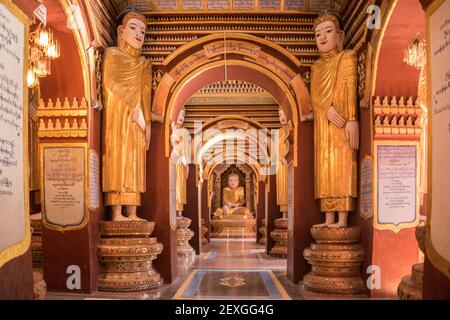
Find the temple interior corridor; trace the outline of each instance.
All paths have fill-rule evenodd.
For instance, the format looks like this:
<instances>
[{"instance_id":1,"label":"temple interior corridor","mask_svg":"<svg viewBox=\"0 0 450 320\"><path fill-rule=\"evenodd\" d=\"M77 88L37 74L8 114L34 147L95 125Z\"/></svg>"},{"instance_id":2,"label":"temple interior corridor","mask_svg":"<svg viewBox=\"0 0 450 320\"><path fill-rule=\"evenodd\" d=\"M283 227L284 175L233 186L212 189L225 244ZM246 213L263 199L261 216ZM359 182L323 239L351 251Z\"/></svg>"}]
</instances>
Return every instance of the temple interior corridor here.
<instances>
[{"instance_id":1,"label":"temple interior corridor","mask_svg":"<svg viewBox=\"0 0 450 320\"><path fill-rule=\"evenodd\" d=\"M233 300L248 307L267 304L305 304L305 300L450 300L450 63L450 0L0 0L0 300L146 300L159 308L181 306L182 312L166 309L174 315L188 315L189 306L212 305L221 300L231 307ZM295 314L282 306L283 319L300 316L303 309L294 306ZM151 318L158 318L154 308L146 308ZM319 314L335 308L319 308ZM266 309L256 315L270 314Z\"/></svg>"}]
</instances>

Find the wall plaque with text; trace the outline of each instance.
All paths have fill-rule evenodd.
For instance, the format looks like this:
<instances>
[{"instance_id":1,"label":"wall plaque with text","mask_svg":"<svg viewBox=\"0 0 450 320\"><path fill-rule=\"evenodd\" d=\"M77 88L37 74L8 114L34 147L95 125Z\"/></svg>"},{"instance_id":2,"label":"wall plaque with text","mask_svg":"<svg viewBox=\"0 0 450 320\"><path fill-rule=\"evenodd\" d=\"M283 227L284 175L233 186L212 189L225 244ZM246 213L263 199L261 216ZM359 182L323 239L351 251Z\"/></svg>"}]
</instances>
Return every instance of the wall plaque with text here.
<instances>
[{"instance_id":1,"label":"wall plaque with text","mask_svg":"<svg viewBox=\"0 0 450 320\"><path fill-rule=\"evenodd\" d=\"M281 0L259 0L259 9L264 10L280 10L281 8Z\"/></svg>"},{"instance_id":2,"label":"wall plaque with text","mask_svg":"<svg viewBox=\"0 0 450 320\"><path fill-rule=\"evenodd\" d=\"M183 0L183 10L202 10L203 8L203 1L201 0Z\"/></svg>"},{"instance_id":3,"label":"wall plaque with text","mask_svg":"<svg viewBox=\"0 0 450 320\"><path fill-rule=\"evenodd\" d=\"M156 6L157 10L162 11L173 11L178 10L178 0L156 0Z\"/></svg>"},{"instance_id":4,"label":"wall plaque with text","mask_svg":"<svg viewBox=\"0 0 450 320\"><path fill-rule=\"evenodd\" d=\"M306 8L306 0L285 0L284 9L287 10L305 10Z\"/></svg>"},{"instance_id":5,"label":"wall plaque with text","mask_svg":"<svg viewBox=\"0 0 450 320\"><path fill-rule=\"evenodd\" d=\"M437 269L450 278L450 211L449 207L450 185L450 63L450 0L437 0L432 2L427 12L428 31L427 42L429 49L428 64L430 77L429 82L429 115L432 119L429 134L431 138L431 150L430 159L431 171L428 182L432 192L428 195L430 203L427 222L429 228L427 233L426 244L427 256Z\"/></svg>"},{"instance_id":6,"label":"wall plaque with text","mask_svg":"<svg viewBox=\"0 0 450 320\"><path fill-rule=\"evenodd\" d=\"M233 9L238 10L252 10L255 8L255 4L254 1L256 0L233 0Z\"/></svg>"},{"instance_id":7,"label":"wall plaque with text","mask_svg":"<svg viewBox=\"0 0 450 320\"><path fill-rule=\"evenodd\" d=\"M89 153L89 205L90 209L95 210L99 208L100 204L100 179L99 156L95 150L90 150Z\"/></svg>"},{"instance_id":8,"label":"wall plaque with text","mask_svg":"<svg viewBox=\"0 0 450 320\"><path fill-rule=\"evenodd\" d=\"M30 243L30 237L28 193L28 161L27 157L28 143L27 130L28 124L27 105L27 90L25 73L27 68L27 61L28 49L26 43L28 39L28 26L27 17L13 4L1 2L0 7L0 222L0 267L5 263L26 252Z\"/></svg>"},{"instance_id":9,"label":"wall plaque with text","mask_svg":"<svg viewBox=\"0 0 450 320\"><path fill-rule=\"evenodd\" d=\"M418 174L417 165L418 150L417 145L392 145L376 144L377 180L377 214L375 226L381 229L399 229L403 227L411 226L418 222Z\"/></svg>"},{"instance_id":10,"label":"wall plaque with text","mask_svg":"<svg viewBox=\"0 0 450 320\"><path fill-rule=\"evenodd\" d=\"M310 0L309 5L309 9L313 11L319 11L327 9L331 8L330 7L330 0Z\"/></svg>"},{"instance_id":11,"label":"wall plaque with text","mask_svg":"<svg viewBox=\"0 0 450 320\"><path fill-rule=\"evenodd\" d=\"M43 211L44 223L49 227L63 228L68 227L74 227L82 225L85 220L86 213L85 206L85 158L86 149L83 147L48 147L42 146L43 168L43 188L44 206Z\"/></svg>"},{"instance_id":12,"label":"wall plaque with text","mask_svg":"<svg viewBox=\"0 0 450 320\"><path fill-rule=\"evenodd\" d=\"M208 5L208 9L213 10L228 10L230 9L230 5L229 0L209 0L207 1Z\"/></svg>"},{"instance_id":13,"label":"wall plaque with text","mask_svg":"<svg viewBox=\"0 0 450 320\"><path fill-rule=\"evenodd\" d=\"M363 160L360 167L360 192L359 196L360 212L361 217L365 219L372 217L373 213L373 205L372 201L373 193L373 161L371 156L366 156Z\"/></svg>"}]
</instances>

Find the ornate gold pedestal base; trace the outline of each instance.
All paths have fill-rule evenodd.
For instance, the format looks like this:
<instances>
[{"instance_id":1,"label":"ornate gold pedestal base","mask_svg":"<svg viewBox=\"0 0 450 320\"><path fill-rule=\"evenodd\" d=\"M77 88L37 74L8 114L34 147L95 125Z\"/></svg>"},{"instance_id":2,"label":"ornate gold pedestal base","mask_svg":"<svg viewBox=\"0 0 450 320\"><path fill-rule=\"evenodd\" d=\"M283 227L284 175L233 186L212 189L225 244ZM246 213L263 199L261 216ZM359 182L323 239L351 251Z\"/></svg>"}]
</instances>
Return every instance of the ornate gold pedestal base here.
<instances>
[{"instance_id":1,"label":"ornate gold pedestal base","mask_svg":"<svg viewBox=\"0 0 450 320\"><path fill-rule=\"evenodd\" d=\"M194 232L188 228L192 224L192 220L184 217L177 217L177 228L176 232L177 236L177 255L193 255L194 251L193 247L189 243L190 239L194 236Z\"/></svg>"},{"instance_id":2,"label":"ornate gold pedestal base","mask_svg":"<svg viewBox=\"0 0 450 320\"><path fill-rule=\"evenodd\" d=\"M422 300L423 278L424 263L417 263L412 268L412 274L407 276L403 277L401 282L398 288L398 296L400 300ZM426 228L424 224L420 224L422 225L417 226L415 231L416 239L419 245L420 250L423 252L425 251L425 232Z\"/></svg>"},{"instance_id":3,"label":"ornate gold pedestal base","mask_svg":"<svg viewBox=\"0 0 450 320\"><path fill-rule=\"evenodd\" d=\"M149 238L154 228L154 222L127 221L113 222L109 222L101 221L99 225L101 238L97 249L101 270L98 281L98 290L105 291L123 292L145 290L160 287L162 284L162 277L152 268L152 262L163 249L163 245L157 242L157 238Z\"/></svg>"},{"instance_id":4,"label":"ornate gold pedestal base","mask_svg":"<svg viewBox=\"0 0 450 320\"><path fill-rule=\"evenodd\" d=\"M205 225L205 220L203 219L201 219L201 245L208 244L208 240L207 240L206 236L205 236L208 231L208 229Z\"/></svg>"},{"instance_id":5,"label":"ornate gold pedestal base","mask_svg":"<svg viewBox=\"0 0 450 320\"><path fill-rule=\"evenodd\" d=\"M255 229L256 227L256 219L252 218L248 218L244 216L239 216L226 216L216 217L211 220L211 225L212 229L211 236L213 238L256 238L256 233Z\"/></svg>"},{"instance_id":6,"label":"ornate gold pedestal base","mask_svg":"<svg viewBox=\"0 0 450 320\"><path fill-rule=\"evenodd\" d=\"M35 270L37 269L33 270L33 280L34 284L33 286L34 296L34 300L44 300L46 296L47 290L47 286L43 278L43 274L41 270Z\"/></svg>"},{"instance_id":7,"label":"ornate gold pedestal base","mask_svg":"<svg viewBox=\"0 0 450 320\"><path fill-rule=\"evenodd\" d=\"M31 216L30 217L31 227L32 231L31 244L32 260L33 268L41 270L43 269L43 262L42 239L42 229L41 214L36 214Z\"/></svg>"},{"instance_id":8,"label":"ornate gold pedestal base","mask_svg":"<svg viewBox=\"0 0 450 320\"><path fill-rule=\"evenodd\" d=\"M276 229L270 233L271 238L275 241L275 244L271 250L269 254L272 256L283 258L287 258L288 246L288 218L282 218L274 221L274 226L275 224Z\"/></svg>"},{"instance_id":9,"label":"ornate gold pedestal base","mask_svg":"<svg viewBox=\"0 0 450 320\"><path fill-rule=\"evenodd\" d=\"M362 280L360 272L361 264L363 262L364 252L359 243L360 235L360 227L341 228L313 227L311 230L312 236L317 241L304 251L304 257L312 265L312 271L305 276L303 280L303 284L307 290L324 293L337 294L357 294L364 293L366 289Z\"/></svg>"},{"instance_id":10,"label":"ornate gold pedestal base","mask_svg":"<svg viewBox=\"0 0 450 320\"><path fill-rule=\"evenodd\" d=\"M266 244L266 233L267 229L266 224L266 219L263 219L262 221L262 225L258 230L261 235L261 237L259 241L258 242L259 245L261 245L265 246Z\"/></svg>"},{"instance_id":11,"label":"ornate gold pedestal base","mask_svg":"<svg viewBox=\"0 0 450 320\"><path fill-rule=\"evenodd\" d=\"M412 275L407 276L403 277L401 282L398 288L398 295L400 300L422 300L423 276L423 270L424 264L420 263L414 265L412 269Z\"/></svg>"}]
</instances>

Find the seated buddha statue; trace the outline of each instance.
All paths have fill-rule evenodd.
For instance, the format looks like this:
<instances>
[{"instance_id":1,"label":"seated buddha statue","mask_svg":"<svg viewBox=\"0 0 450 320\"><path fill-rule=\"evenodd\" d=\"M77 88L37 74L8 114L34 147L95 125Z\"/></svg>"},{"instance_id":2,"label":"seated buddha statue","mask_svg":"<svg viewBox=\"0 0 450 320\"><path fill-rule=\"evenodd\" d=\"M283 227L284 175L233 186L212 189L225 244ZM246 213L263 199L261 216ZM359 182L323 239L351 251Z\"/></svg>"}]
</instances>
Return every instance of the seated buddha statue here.
<instances>
[{"instance_id":1,"label":"seated buddha statue","mask_svg":"<svg viewBox=\"0 0 450 320\"><path fill-rule=\"evenodd\" d=\"M236 174L230 174L228 177L228 186L222 189L222 196L223 208L219 208L215 211L214 216L218 217L227 216L233 216L237 218L237 216L242 216L242 218L246 218L251 216L251 213L249 209L243 206L245 202L245 193L244 188L240 185L239 180L239 176Z\"/></svg>"}]
</instances>

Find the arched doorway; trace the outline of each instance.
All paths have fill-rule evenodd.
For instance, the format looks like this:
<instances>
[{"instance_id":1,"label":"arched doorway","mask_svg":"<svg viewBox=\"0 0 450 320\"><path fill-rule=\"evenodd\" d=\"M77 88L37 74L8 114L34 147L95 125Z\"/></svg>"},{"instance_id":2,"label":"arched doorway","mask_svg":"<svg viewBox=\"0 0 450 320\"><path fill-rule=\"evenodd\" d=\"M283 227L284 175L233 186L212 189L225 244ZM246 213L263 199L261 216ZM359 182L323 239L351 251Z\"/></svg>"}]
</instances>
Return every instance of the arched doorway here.
<instances>
[{"instance_id":1,"label":"arched doorway","mask_svg":"<svg viewBox=\"0 0 450 320\"><path fill-rule=\"evenodd\" d=\"M153 125L152 142L150 155L158 165L158 171L148 165L149 178L163 182L155 186L148 184L148 198L144 203L143 212L149 210L148 218L156 221L155 237L162 238L166 249L158 263L165 265L170 264L172 270L163 276L167 279L172 279L176 271L174 267L176 256L174 248L175 228L173 215L169 213L169 218L158 218L161 212L172 212L168 203L170 196L170 185L161 180L170 181L168 161L171 151L170 137L171 133L171 123L177 120L180 111L194 94L206 86L222 81L242 81L256 85L269 93L293 124L293 129L291 133L293 166L299 171L309 171L302 178L295 181L298 192L311 187L312 179L312 161L310 149L312 145L312 127L310 122L303 122L311 119L309 96L308 90L299 72L301 65L297 58L283 48L269 41L251 35L234 33L226 34L221 33L201 38L178 49L166 58L160 66L154 83L155 91L153 102L153 119L161 123ZM298 166L300 139L308 141L302 164ZM292 265L302 263L297 257L302 249L301 247L291 254ZM313 199L310 193L303 193L298 200L302 202L302 198ZM303 224L309 233L310 222ZM275 179L270 185L275 186ZM292 276L298 273L291 271ZM196 168L189 172L197 172ZM152 196L158 193L158 197ZM293 236L291 242L295 242ZM277 192L272 190L273 195Z\"/></svg>"}]
</instances>

